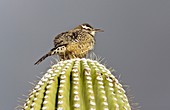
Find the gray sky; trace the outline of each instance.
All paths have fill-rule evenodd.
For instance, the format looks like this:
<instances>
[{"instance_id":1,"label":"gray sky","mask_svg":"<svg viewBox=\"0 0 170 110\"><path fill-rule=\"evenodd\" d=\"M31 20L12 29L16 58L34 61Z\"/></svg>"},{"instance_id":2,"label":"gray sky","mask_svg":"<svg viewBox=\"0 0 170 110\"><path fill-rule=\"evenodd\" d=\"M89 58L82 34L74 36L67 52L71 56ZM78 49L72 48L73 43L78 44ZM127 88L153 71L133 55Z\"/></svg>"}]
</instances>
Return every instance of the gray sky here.
<instances>
[{"instance_id":1,"label":"gray sky","mask_svg":"<svg viewBox=\"0 0 170 110\"><path fill-rule=\"evenodd\" d=\"M11 110L18 105L17 97L22 97L22 93L28 95L28 91L33 87L27 82L32 82L38 79L36 77L40 72L45 72L48 67L49 69L50 62L53 58L49 58L39 65L37 66L32 65L53 46L53 39L55 35L72 28L79 24L86 22L97 28L101 28L106 31L103 33L98 33L96 37L97 42L95 50L96 54L105 58L108 62L108 66L114 67L117 72L117 75L121 74L121 80L130 86L132 95L135 96L134 102L139 102L142 107L142 110L170 110L170 105L169 101L170 97L169 93L170 93L170 74L169 70L170 66L170 0L92 0L81 1L77 0L9 0L0 0L0 68L1 72L0 83L0 106L1 110Z\"/></svg>"}]
</instances>

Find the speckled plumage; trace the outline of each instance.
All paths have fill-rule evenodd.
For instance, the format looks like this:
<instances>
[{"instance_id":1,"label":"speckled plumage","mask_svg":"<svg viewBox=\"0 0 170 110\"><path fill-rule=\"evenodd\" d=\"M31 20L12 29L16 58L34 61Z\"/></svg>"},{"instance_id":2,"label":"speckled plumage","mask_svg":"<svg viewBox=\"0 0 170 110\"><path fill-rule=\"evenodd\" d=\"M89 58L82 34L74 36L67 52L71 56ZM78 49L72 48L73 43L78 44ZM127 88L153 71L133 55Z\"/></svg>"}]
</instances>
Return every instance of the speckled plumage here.
<instances>
[{"instance_id":1,"label":"speckled plumage","mask_svg":"<svg viewBox=\"0 0 170 110\"><path fill-rule=\"evenodd\" d=\"M93 27L86 23L85 23L83 24L82 24L73 29L66 32L64 32L58 35L54 38L54 48L49 51L48 53L38 60L35 64L39 64L41 62L46 58L49 56L57 54L60 58L61 60L65 60L75 58L82 58L86 56L89 51L93 49L95 43L95 39L94 37L96 32L102 32L102 30L98 29L94 29Z\"/></svg>"}]
</instances>

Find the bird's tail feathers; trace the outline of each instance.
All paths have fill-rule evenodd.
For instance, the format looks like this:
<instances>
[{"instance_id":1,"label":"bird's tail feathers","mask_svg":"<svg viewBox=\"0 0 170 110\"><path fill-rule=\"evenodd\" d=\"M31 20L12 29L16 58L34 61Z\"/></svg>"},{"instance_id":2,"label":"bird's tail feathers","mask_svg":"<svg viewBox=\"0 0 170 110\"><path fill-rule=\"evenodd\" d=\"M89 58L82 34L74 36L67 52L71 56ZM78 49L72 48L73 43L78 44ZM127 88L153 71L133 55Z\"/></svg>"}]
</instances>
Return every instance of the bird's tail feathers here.
<instances>
[{"instance_id":1,"label":"bird's tail feathers","mask_svg":"<svg viewBox=\"0 0 170 110\"><path fill-rule=\"evenodd\" d=\"M36 62L35 63L34 65L37 65L47 58L49 56L53 55L55 53L53 51L49 51L48 53L43 56Z\"/></svg>"}]
</instances>

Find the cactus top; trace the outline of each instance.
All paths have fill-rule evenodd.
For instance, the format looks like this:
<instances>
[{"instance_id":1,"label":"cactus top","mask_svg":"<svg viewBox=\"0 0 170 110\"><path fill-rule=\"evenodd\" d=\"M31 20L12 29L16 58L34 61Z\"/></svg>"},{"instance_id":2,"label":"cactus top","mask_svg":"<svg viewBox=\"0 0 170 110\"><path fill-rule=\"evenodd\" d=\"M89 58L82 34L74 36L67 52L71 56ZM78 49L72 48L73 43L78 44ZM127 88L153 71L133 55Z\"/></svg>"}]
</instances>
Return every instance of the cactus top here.
<instances>
[{"instance_id":1,"label":"cactus top","mask_svg":"<svg viewBox=\"0 0 170 110\"><path fill-rule=\"evenodd\" d=\"M46 110L73 110L71 109L80 110L131 110L131 108L129 104L128 99L122 86L115 77L111 73L108 69L97 61L92 60L83 58L81 59L73 59L69 60L61 61L56 64L55 64L46 72L38 83L29 95L23 107L21 108L24 110L41 110L39 109Z\"/></svg>"}]
</instances>

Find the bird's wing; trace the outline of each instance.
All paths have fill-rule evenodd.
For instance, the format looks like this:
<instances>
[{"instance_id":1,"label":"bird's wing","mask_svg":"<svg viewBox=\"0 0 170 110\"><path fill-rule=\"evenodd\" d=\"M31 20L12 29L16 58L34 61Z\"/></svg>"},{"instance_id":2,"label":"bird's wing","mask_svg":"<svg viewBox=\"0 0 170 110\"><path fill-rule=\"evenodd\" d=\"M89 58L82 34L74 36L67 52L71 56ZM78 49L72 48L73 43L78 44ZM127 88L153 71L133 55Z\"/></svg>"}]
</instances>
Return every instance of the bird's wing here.
<instances>
[{"instance_id":1,"label":"bird's wing","mask_svg":"<svg viewBox=\"0 0 170 110\"><path fill-rule=\"evenodd\" d=\"M68 34L68 32L64 32L59 34L54 38L53 43L54 41L54 47L58 47L58 46L66 44L65 40L66 42L66 37Z\"/></svg>"}]
</instances>

